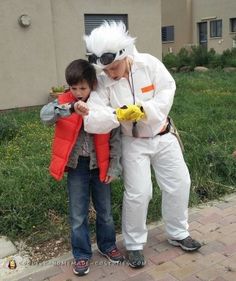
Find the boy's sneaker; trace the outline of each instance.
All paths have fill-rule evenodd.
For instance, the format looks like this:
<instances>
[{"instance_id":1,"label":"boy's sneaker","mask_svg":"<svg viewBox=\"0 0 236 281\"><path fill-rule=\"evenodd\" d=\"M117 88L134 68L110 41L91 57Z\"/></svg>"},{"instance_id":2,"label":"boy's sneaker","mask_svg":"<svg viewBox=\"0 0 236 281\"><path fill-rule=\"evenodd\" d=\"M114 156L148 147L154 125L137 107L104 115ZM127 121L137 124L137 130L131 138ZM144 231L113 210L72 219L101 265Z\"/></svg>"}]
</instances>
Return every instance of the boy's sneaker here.
<instances>
[{"instance_id":1,"label":"boy's sneaker","mask_svg":"<svg viewBox=\"0 0 236 281\"><path fill-rule=\"evenodd\" d=\"M78 259L80 260L76 260L74 265L73 270L74 274L79 275L77 276L82 276L88 274L89 272L89 260L87 259Z\"/></svg>"},{"instance_id":2,"label":"boy's sneaker","mask_svg":"<svg viewBox=\"0 0 236 281\"><path fill-rule=\"evenodd\" d=\"M181 247L183 250L188 251L194 251L198 250L201 246L201 244L197 241L193 239L189 236L188 237L182 240L176 240L168 239L168 242L172 245Z\"/></svg>"},{"instance_id":3,"label":"boy's sneaker","mask_svg":"<svg viewBox=\"0 0 236 281\"><path fill-rule=\"evenodd\" d=\"M115 248L110 251L105 253L98 249L99 253L104 256L111 262L115 264L116 264L124 262L125 258L124 257L120 252L116 246Z\"/></svg>"},{"instance_id":4,"label":"boy's sneaker","mask_svg":"<svg viewBox=\"0 0 236 281\"><path fill-rule=\"evenodd\" d=\"M143 266L147 263L146 262L144 258L143 251L141 250L129 250L131 251L127 251L129 266L133 268L140 268L145 267Z\"/></svg>"}]
</instances>

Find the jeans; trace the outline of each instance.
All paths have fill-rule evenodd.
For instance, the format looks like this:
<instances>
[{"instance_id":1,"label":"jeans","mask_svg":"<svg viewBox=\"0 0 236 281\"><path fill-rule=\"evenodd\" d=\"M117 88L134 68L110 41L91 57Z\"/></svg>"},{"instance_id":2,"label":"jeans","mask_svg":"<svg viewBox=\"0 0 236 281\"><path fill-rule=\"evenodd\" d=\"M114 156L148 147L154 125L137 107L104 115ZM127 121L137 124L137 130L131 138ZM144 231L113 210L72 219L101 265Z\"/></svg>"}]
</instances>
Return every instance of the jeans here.
<instances>
[{"instance_id":1,"label":"jeans","mask_svg":"<svg viewBox=\"0 0 236 281\"><path fill-rule=\"evenodd\" d=\"M90 170L89 166L90 158L80 156L76 169L69 168L67 181L69 200L69 209L71 228L71 240L72 252L75 260L82 259L90 259L92 255L88 221L88 215L90 199L90 193L92 198L93 204L96 211L96 233L97 243L99 250L105 253L115 248L116 237L111 207L111 189L109 184L102 183L99 179L99 169Z\"/></svg>"}]
</instances>

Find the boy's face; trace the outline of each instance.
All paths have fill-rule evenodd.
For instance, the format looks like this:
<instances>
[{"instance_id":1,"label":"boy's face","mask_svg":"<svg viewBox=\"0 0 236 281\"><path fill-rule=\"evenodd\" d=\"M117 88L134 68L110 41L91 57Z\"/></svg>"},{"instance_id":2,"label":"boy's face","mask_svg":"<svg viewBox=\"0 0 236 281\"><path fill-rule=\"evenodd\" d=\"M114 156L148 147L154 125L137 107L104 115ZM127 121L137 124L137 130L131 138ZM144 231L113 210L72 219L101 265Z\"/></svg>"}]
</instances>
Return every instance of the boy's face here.
<instances>
[{"instance_id":1,"label":"boy's face","mask_svg":"<svg viewBox=\"0 0 236 281\"><path fill-rule=\"evenodd\" d=\"M70 90L75 98L78 100L86 101L88 98L90 94L91 90L87 82L88 81L83 80L83 81L71 86L70 85Z\"/></svg>"},{"instance_id":2,"label":"boy's face","mask_svg":"<svg viewBox=\"0 0 236 281\"><path fill-rule=\"evenodd\" d=\"M126 58L123 58L125 59L115 61L105 68L104 71L107 75L109 77L114 80L119 80L123 77L125 77L128 72L129 72Z\"/></svg>"}]
</instances>

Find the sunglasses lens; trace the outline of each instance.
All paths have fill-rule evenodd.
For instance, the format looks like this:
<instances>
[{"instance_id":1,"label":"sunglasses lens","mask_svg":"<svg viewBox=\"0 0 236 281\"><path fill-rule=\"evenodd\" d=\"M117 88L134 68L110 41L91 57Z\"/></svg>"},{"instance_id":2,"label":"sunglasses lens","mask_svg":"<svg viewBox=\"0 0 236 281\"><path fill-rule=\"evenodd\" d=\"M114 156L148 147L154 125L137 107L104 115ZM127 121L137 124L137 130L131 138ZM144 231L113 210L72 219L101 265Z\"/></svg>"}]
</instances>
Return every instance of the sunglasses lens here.
<instances>
[{"instance_id":1,"label":"sunglasses lens","mask_svg":"<svg viewBox=\"0 0 236 281\"><path fill-rule=\"evenodd\" d=\"M100 58L100 60L101 64L106 65L107 65L113 62L116 56L116 54L112 53L104 53Z\"/></svg>"},{"instance_id":2,"label":"sunglasses lens","mask_svg":"<svg viewBox=\"0 0 236 281\"><path fill-rule=\"evenodd\" d=\"M88 57L89 64L90 63L96 64L97 62L97 58L98 58L95 54L93 54L89 56Z\"/></svg>"}]
</instances>

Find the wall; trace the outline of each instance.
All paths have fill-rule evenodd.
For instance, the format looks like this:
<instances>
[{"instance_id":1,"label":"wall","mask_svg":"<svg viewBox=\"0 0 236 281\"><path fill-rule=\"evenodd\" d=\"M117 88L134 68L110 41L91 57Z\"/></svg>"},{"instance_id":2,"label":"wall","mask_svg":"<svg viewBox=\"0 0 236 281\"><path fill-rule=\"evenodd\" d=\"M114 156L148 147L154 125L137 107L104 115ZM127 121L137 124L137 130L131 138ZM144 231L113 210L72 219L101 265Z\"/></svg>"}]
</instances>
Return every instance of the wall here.
<instances>
[{"instance_id":1,"label":"wall","mask_svg":"<svg viewBox=\"0 0 236 281\"><path fill-rule=\"evenodd\" d=\"M164 54L168 53L171 49L175 54L183 47L187 47L192 44L192 7L191 0L162 0L162 26L174 26L174 42L167 42L162 44L162 49Z\"/></svg>"},{"instance_id":2,"label":"wall","mask_svg":"<svg viewBox=\"0 0 236 281\"><path fill-rule=\"evenodd\" d=\"M47 92L49 87L57 82L56 75L55 53L54 49L53 32L51 24L51 6L49 0L40 1L36 0L23 0L19 1L13 0L2 0L0 3L0 66L0 83L1 87L0 98L0 109L29 106L42 104L45 99L42 98L42 95ZM30 15L33 24L27 28L22 28L18 23L18 17L25 13Z\"/></svg>"},{"instance_id":3,"label":"wall","mask_svg":"<svg viewBox=\"0 0 236 281\"><path fill-rule=\"evenodd\" d=\"M84 23L84 14L128 14L128 21L129 31L131 35L138 38L136 46L141 51L150 53L161 58L160 24L161 26L160 7L160 0L149 0L147 5L141 0L96 0L96 6L94 5L95 1L93 0L80 1L72 0L52 0L56 48L57 63L59 72L58 75L60 83L64 78L64 74L62 70L65 68L69 61L79 57L85 57L86 50L84 42L82 38L85 32Z\"/></svg>"},{"instance_id":4,"label":"wall","mask_svg":"<svg viewBox=\"0 0 236 281\"><path fill-rule=\"evenodd\" d=\"M202 19L207 18L216 17L216 19L222 19L223 21L222 38L210 38L210 27L209 20L207 20L208 24L208 49L213 48L219 53L228 48L232 48L232 38L236 35L229 32L229 18L236 18L236 0L193 0L193 34L194 42L198 44L198 34L197 23L202 21Z\"/></svg>"},{"instance_id":5,"label":"wall","mask_svg":"<svg viewBox=\"0 0 236 281\"><path fill-rule=\"evenodd\" d=\"M87 1L78 0L0 0L0 7L0 81L1 85L0 100L0 110L28 106L41 105L47 103L49 90L51 86L59 85L65 83L64 76L64 70L70 61L79 58L85 58L86 51L84 42L82 38L84 33L84 13L109 14L128 14L128 22L130 34L137 38L137 47L139 51L151 53L161 59L161 0L150 0L147 2L140 0L85 0ZM21 14L28 14L32 21L31 27L26 28L21 27L18 23L18 19Z\"/></svg>"}]
</instances>

